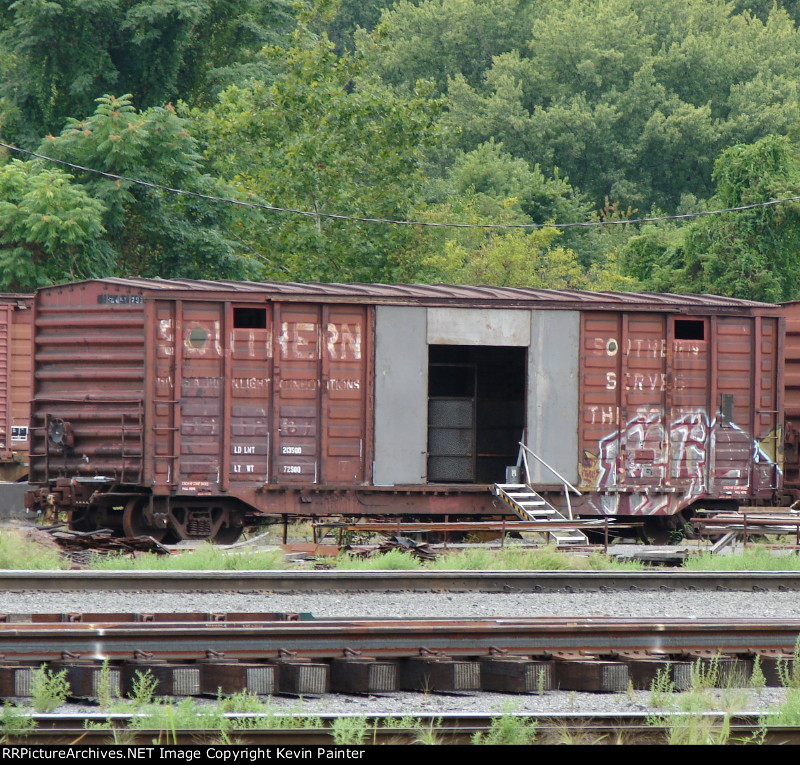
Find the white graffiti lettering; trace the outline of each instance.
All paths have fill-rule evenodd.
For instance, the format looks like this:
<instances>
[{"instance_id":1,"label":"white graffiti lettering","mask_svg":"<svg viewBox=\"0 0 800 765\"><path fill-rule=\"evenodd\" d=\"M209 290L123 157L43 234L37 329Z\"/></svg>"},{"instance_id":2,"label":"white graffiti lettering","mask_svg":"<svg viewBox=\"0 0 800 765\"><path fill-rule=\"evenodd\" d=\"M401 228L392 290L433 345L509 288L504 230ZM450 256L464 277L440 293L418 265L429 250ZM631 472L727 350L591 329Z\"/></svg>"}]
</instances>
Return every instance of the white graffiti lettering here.
<instances>
[{"instance_id":1,"label":"white graffiti lettering","mask_svg":"<svg viewBox=\"0 0 800 765\"><path fill-rule=\"evenodd\" d=\"M278 339L283 359L299 359L314 360L319 358L319 338L316 323L308 322L283 322L281 326L281 334Z\"/></svg>"},{"instance_id":2,"label":"white graffiti lettering","mask_svg":"<svg viewBox=\"0 0 800 765\"><path fill-rule=\"evenodd\" d=\"M250 378L232 378L232 388L235 390L260 389L264 389L268 388L272 378L262 378L252 377Z\"/></svg>"}]
</instances>

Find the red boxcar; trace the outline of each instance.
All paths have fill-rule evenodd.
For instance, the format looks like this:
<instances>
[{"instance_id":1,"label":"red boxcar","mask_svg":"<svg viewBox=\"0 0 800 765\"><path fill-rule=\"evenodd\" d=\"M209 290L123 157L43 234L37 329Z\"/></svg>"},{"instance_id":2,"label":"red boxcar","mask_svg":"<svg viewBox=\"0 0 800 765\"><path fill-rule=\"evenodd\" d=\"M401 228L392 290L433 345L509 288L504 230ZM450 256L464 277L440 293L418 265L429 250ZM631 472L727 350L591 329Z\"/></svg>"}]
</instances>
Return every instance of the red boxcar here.
<instances>
[{"instance_id":1,"label":"red boxcar","mask_svg":"<svg viewBox=\"0 0 800 765\"><path fill-rule=\"evenodd\" d=\"M572 506L582 514L669 516L698 507L773 500L781 490L783 399L782 363L784 329L781 307L729 298L454 286L260 283L104 279L42 289L37 293L31 472L30 510L52 507L69 511L75 528L122 527L125 532L234 540L243 526L265 516L502 515L507 509L486 487L504 480L506 466L516 464L520 440L583 494ZM561 487L549 468L531 469L531 481L558 506Z\"/></svg>"},{"instance_id":2,"label":"red boxcar","mask_svg":"<svg viewBox=\"0 0 800 765\"><path fill-rule=\"evenodd\" d=\"M32 361L32 315L33 295L0 294L0 481L17 481L28 475L28 465L30 400Z\"/></svg>"}]
</instances>

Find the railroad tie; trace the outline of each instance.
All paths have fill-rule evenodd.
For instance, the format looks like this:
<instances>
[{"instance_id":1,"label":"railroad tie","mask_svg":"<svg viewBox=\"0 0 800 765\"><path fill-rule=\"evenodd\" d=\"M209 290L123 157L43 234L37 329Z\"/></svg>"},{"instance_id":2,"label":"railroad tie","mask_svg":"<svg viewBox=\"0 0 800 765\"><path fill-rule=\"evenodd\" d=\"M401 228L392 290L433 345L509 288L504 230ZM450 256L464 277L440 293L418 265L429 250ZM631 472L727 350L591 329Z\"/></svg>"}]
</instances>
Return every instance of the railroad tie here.
<instances>
[{"instance_id":1,"label":"railroad tie","mask_svg":"<svg viewBox=\"0 0 800 765\"><path fill-rule=\"evenodd\" d=\"M244 691L257 695L274 695L278 688L276 665L220 660L210 660L199 663L201 674L201 690L203 695L216 696L220 694L225 695L231 695Z\"/></svg>"},{"instance_id":2,"label":"railroad tie","mask_svg":"<svg viewBox=\"0 0 800 765\"><path fill-rule=\"evenodd\" d=\"M628 688L629 678L628 664L624 662L599 660L586 656L579 658L566 655L555 657L556 687L562 690L568 690L594 692L606 692L611 693L624 691Z\"/></svg>"},{"instance_id":3,"label":"railroad tie","mask_svg":"<svg viewBox=\"0 0 800 765\"><path fill-rule=\"evenodd\" d=\"M525 694L537 693L552 690L554 686L554 662L545 660L538 661L523 657L497 657L493 656L480 658L481 687L485 691L490 691Z\"/></svg>"},{"instance_id":4,"label":"railroad tie","mask_svg":"<svg viewBox=\"0 0 800 765\"><path fill-rule=\"evenodd\" d=\"M458 660L443 656L412 657L401 661L399 685L401 690L409 690L439 692L478 691L481 687L481 674L479 662Z\"/></svg>"},{"instance_id":5,"label":"railroad tie","mask_svg":"<svg viewBox=\"0 0 800 765\"><path fill-rule=\"evenodd\" d=\"M336 658L331 661L331 691L337 693L371 694L398 691L398 667L397 662L389 661L378 661L374 658L364 657L350 657L346 658Z\"/></svg>"}]
</instances>

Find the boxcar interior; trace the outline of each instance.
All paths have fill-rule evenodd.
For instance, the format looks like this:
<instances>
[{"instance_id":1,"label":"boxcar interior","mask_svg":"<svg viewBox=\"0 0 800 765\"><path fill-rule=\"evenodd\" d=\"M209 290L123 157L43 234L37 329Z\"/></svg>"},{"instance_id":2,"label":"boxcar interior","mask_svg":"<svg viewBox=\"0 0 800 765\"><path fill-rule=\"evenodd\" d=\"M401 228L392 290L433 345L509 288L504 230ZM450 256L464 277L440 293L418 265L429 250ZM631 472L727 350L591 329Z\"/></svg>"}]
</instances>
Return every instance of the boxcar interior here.
<instances>
[{"instance_id":1,"label":"boxcar interior","mask_svg":"<svg viewBox=\"0 0 800 765\"><path fill-rule=\"evenodd\" d=\"M428 482L492 483L503 480L506 466L515 463L525 424L526 348L520 347L429 345L428 433Z\"/></svg>"}]
</instances>

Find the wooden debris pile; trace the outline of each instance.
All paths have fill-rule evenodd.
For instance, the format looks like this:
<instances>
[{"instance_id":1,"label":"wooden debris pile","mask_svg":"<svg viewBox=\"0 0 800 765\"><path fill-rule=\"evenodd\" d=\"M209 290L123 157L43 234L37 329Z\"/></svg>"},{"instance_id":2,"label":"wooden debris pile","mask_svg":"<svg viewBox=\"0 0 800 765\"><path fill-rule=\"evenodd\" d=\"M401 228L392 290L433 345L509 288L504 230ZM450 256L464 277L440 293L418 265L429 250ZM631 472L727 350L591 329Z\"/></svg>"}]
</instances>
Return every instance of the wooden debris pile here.
<instances>
[{"instance_id":1,"label":"wooden debris pile","mask_svg":"<svg viewBox=\"0 0 800 765\"><path fill-rule=\"evenodd\" d=\"M58 524L44 529L58 545L62 552L73 564L86 565L93 555L133 554L148 552L169 555L170 551L150 536L142 536L133 538L114 536L114 531L110 529L101 529L83 532L68 529L65 524Z\"/></svg>"},{"instance_id":2,"label":"wooden debris pile","mask_svg":"<svg viewBox=\"0 0 800 765\"><path fill-rule=\"evenodd\" d=\"M375 555L388 553L392 550L400 550L408 553L422 561L433 561L439 556L428 542L418 542L410 538L398 535L390 535L377 546L351 546L346 549L350 554L365 558L369 558Z\"/></svg>"}]
</instances>

